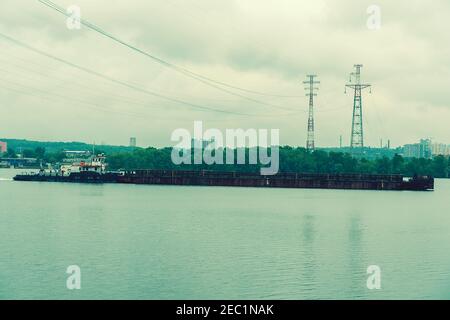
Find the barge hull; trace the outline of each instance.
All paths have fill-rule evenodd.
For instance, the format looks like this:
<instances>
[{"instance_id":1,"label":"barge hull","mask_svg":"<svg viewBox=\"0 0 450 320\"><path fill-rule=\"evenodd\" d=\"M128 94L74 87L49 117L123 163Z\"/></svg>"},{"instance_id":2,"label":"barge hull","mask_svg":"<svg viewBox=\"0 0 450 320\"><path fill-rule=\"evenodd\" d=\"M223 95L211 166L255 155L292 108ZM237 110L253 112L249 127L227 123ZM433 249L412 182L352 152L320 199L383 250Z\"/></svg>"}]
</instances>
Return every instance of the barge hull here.
<instances>
[{"instance_id":1,"label":"barge hull","mask_svg":"<svg viewBox=\"0 0 450 320\"><path fill-rule=\"evenodd\" d=\"M417 177L405 180L402 175L377 175L355 174L316 174L282 173L271 176L263 176L256 174L229 172L193 171L149 170L139 170L137 171L129 171L124 175L118 177L118 182L122 183L143 184L178 185L213 186L254 187L291 188L341 189L374 190L415 190L422 191L434 189L434 179L427 177Z\"/></svg>"},{"instance_id":2,"label":"barge hull","mask_svg":"<svg viewBox=\"0 0 450 320\"><path fill-rule=\"evenodd\" d=\"M136 170L130 171L99 174L93 173L73 173L69 176L50 175L17 175L13 180L20 181L61 182L84 183L114 183L137 184L173 185L212 186L253 187L288 188L344 189L367 190L408 190L425 191L434 189L434 179L430 177L417 177L406 179L401 175L379 175L357 174L319 174L281 173L271 176L262 176L256 173L221 172L215 171L192 171L170 170Z\"/></svg>"}]
</instances>

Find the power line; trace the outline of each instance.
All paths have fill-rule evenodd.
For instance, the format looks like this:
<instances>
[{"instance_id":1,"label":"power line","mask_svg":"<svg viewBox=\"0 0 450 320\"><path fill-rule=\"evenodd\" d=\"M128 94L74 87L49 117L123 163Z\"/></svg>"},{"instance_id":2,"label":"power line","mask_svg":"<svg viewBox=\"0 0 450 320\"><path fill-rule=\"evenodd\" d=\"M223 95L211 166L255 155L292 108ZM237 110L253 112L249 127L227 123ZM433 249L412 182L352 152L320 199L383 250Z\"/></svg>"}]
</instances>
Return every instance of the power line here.
<instances>
[{"instance_id":1,"label":"power line","mask_svg":"<svg viewBox=\"0 0 450 320\"><path fill-rule=\"evenodd\" d=\"M53 59L61 63L67 64L71 67L87 72L103 79L105 79L115 84L125 85L122 81L118 82L111 78L107 77L85 68L76 65L27 45L19 41L7 36L0 33L0 37L5 37L7 40L11 41L17 45L34 52L38 54L46 56L48 58ZM149 107L146 103L131 100L127 97L115 94L114 95L120 100L137 105ZM292 112L294 113L278 114L249 114L249 116L256 117L269 117L278 116L282 117L286 116L290 116L299 112ZM47 74L46 74L21 66L20 69L26 70L35 74L49 78L53 78ZM79 84L80 83L73 83L76 85L95 92L99 90ZM139 88L138 92L149 93L144 89ZM137 115L142 116L142 114L132 113L128 112L129 115ZM206 119L206 121L218 121L218 119ZM55 79L61 81L65 81L58 77L52 77ZM111 94L105 91L108 95L108 99L111 99ZM13 90L7 87L6 89L17 92L17 90ZM137 90L134 85L131 89ZM8 70L2 70L10 73L12 73ZM81 102L85 104L89 102L83 101ZM25 60L18 58L22 61L29 62ZM160 106L155 106L149 105L152 107L158 107ZM71 97L67 100L73 100ZM6 52L2 51L2 55ZM106 112L109 110L101 110ZM45 93L50 94L49 91ZM205 111L203 110L197 110L200 111ZM72 82L74 80L69 80ZM234 114L236 113L228 112ZM39 67L43 67L42 65ZM129 87L128 85L125 86Z\"/></svg>"},{"instance_id":2,"label":"power line","mask_svg":"<svg viewBox=\"0 0 450 320\"><path fill-rule=\"evenodd\" d=\"M154 96L177 103L186 104L183 100L168 98L163 95L151 92L151 91L141 88L136 85L130 84L110 77L88 69L70 62L28 45L18 40L4 34L0 33L0 36L18 46L26 49L62 64L65 64L72 68L82 71L94 76L115 84L121 85L138 92ZM288 113L278 114L251 114L239 113L217 109L209 108L206 111L215 111L226 113L233 115L248 116L262 118L266 117L267 118L276 116L281 117L288 117L299 113L300 112L309 112L306 110L296 111ZM346 107L339 107L341 108L321 109L320 113L336 111ZM138 103L133 100L133 104L145 104L142 102ZM201 108L194 108L204 112L203 107ZM187 102L188 106L195 105ZM13 57L25 61L27 61L17 57ZM215 119L207 121L217 121ZM6 52L2 51L2 55ZM122 95L121 98L125 98ZM33 71L35 73L39 72ZM45 66L39 65L43 67ZM20 67L24 69L26 68Z\"/></svg>"},{"instance_id":3,"label":"power line","mask_svg":"<svg viewBox=\"0 0 450 320\"><path fill-rule=\"evenodd\" d=\"M107 95L107 100L120 101L121 103L125 102L131 104L147 107L157 107L161 108L163 106L158 106L150 105L146 102L133 100L126 96L120 95L116 93L111 93L105 90L102 90L96 87L95 89L91 86L75 81L74 76L68 79L64 79L50 74L38 71L19 65L12 63L8 61L8 66L14 66L14 68L20 69L34 74L34 77L30 78L34 81L37 76L59 81L61 82L61 86L58 87L63 87L70 83L71 89L73 85L74 85L90 92L96 94L101 92L105 95ZM2 69L0 68L1 71L9 73L13 73L11 71ZM4 53L5 52L0 52L0 58ZM19 60L30 63L23 59ZM19 77L23 77L22 75ZM95 96L99 97L98 95Z\"/></svg>"},{"instance_id":4,"label":"power line","mask_svg":"<svg viewBox=\"0 0 450 320\"><path fill-rule=\"evenodd\" d=\"M137 47L122 40L108 32L107 32L86 20L80 18L79 22L90 29L95 31L149 58L164 66L172 69L176 71L216 89L235 96L260 104L282 109L293 110L288 108L283 107L264 102L259 100L236 93L218 86L219 85L244 92L267 96L278 97L297 97L295 96L288 96L268 94L246 89L231 85L221 81L215 80L169 62ZM61 7L49 0L38 0L38 1L60 13L67 17L71 16Z\"/></svg>"},{"instance_id":5,"label":"power line","mask_svg":"<svg viewBox=\"0 0 450 320\"><path fill-rule=\"evenodd\" d=\"M0 81L6 82L25 89L28 91L23 91L15 88L11 88L6 86L0 86L3 88L8 90L17 92L23 95L27 95L45 99L50 101L53 99L46 97L49 96L54 97L67 101L69 98L63 95L56 94L52 92L35 88L28 86L12 81L0 78ZM119 111L112 111L105 107L93 103L78 99L73 99L71 96L70 100L77 102L88 107L88 108L107 113L114 113L134 116L137 117L142 117L142 114L129 112ZM33 91L37 92L37 94L32 92ZM42 97L42 94L47 95Z\"/></svg>"},{"instance_id":6,"label":"power line","mask_svg":"<svg viewBox=\"0 0 450 320\"><path fill-rule=\"evenodd\" d=\"M75 81L78 76L76 72L69 73L65 69L64 74L69 74L69 79L65 79L58 77L49 77L49 66L45 66L34 61L32 61L18 57L16 54L7 53L4 48L0 48L0 59L4 57L4 61L10 66L14 66L16 68L26 70L33 73L38 74L47 78L57 79L64 82L63 86L69 83L72 83L78 86L86 88L90 91L102 91L108 94L108 97L114 95L123 98L129 98L115 93L114 94L104 89L103 90L96 86L95 89L91 86L85 84L85 82L81 83L79 81ZM204 98L203 96L202 100L208 100L212 102L236 102L236 100L229 100L209 98ZM36 70L24 67L24 63L38 68L40 72L36 71ZM11 60L19 60L21 65L12 63ZM194 99L198 99L194 96L190 95L189 98ZM221 107L222 110L226 107ZM167 91L166 93L161 93L167 95ZM139 103L144 104L142 101ZM43 68L46 71L42 71ZM59 71L58 74L62 74ZM186 94L182 95L186 97ZM54 71L54 68L51 70Z\"/></svg>"},{"instance_id":7,"label":"power line","mask_svg":"<svg viewBox=\"0 0 450 320\"><path fill-rule=\"evenodd\" d=\"M20 84L7 80L0 78L0 81L7 82L16 86L18 86L26 90L26 91L21 90L3 85L0 86L0 89L3 89L24 95L59 103L62 100L56 100L61 98L64 102L71 98L59 95L56 95L49 91L44 92L38 89ZM107 113L121 114L122 115L130 116L141 119L149 114L124 111L112 110L109 108L96 104L92 104L86 101L79 101L78 104L80 104L87 108ZM224 119L207 119L204 121L228 121L226 118ZM181 121L185 120L185 117L182 118L178 117L171 117L170 120L176 120ZM168 120L161 117L156 117L152 114L152 118L157 118L161 121ZM38 92L33 93L33 90ZM76 103L78 101L71 101ZM88 104L88 106L85 105Z\"/></svg>"},{"instance_id":8,"label":"power line","mask_svg":"<svg viewBox=\"0 0 450 320\"><path fill-rule=\"evenodd\" d=\"M87 73L103 79L129 88L139 92L157 97L162 99L181 104L197 109L205 111L215 112L238 115L245 116L256 116L258 115L222 110L200 105L184 101L179 99L168 97L152 91L121 81L86 68L63 59L57 57L23 43L8 36L0 33L0 37L2 37L16 44L17 45L54 60Z\"/></svg>"},{"instance_id":9,"label":"power line","mask_svg":"<svg viewBox=\"0 0 450 320\"><path fill-rule=\"evenodd\" d=\"M72 102L78 102L71 97L78 96L78 95L63 96L59 94L55 94L50 91L46 91L14 82L10 80L0 78L0 81L5 81L29 90L26 92L2 86L2 88L19 93L23 95L28 95L41 98L40 94L52 95L64 100L69 100ZM123 103L131 104L144 107L146 108L151 107L161 108L162 106L149 105L149 104L142 101L133 100L128 97L106 92L108 96L106 99L122 104ZM94 103L83 100L78 100L79 103L84 104L88 104L97 107L95 108L90 107L90 108L109 113L115 113L129 115L137 117L147 116L147 114L133 112L112 110ZM62 80L61 78L50 76L46 74L25 68L21 68L24 70L28 70L37 75L51 79ZM85 90L93 92L97 91L88 86L85 86L78 83L73 83ZM6 73L14 75L18 75L16 72L0 68L1 73ZM204 119L204 121L224 121L224 119ZM185 117L181 118L171 116L171 119L180 120L185 120ZM36 83L35 77L29 77L27 74L27 78ZM34 90L38 92L38 94L29 92ZM274 115L260 115L262 116L270 117ZM105 97L97 96L99 98L105 99ZM289 116L292 114L285 114L284 116ZM41 97L50 100L52 100L46 97ZM19 75L21 79L24 75ZM156 116L152 115L153 119Z\"/></svg>"},{"instance_id":10,"label":"power line","mask_svg":"<svg viewBox=\"0 0 450 320\"><path fill-rule=\"evenodd\" d=\"M107 99L109 101L115 101L113 102L132 104L142 106L147 108L152 107L160 108L163 106L158 106L150 105L147 103L142 102L138 102L127 97L115 94L107 93L107 98L100 96L96 95L96 98L102 98L103 100ZM50 76L50 75L28 69L31 72L41 77L45 77L49 79L64 81L58 77ZM75 85L85 90L96 93L98 90L91 87L76 83L74 81L70 81ZM7 70L0 68L1 72L15 75L15 73L10 71L11 70ZM31 77L27 74L27 78L35 82L36 76ZM72 101L74 99L70 98L74 96L79 96L79 94L72 94L67 99ZM20 75L21 80L25 76ZM25 68L21 68L19 69L28 70ZM57 89L54 86L53 89Z\"/></svg>"}]
</instances>

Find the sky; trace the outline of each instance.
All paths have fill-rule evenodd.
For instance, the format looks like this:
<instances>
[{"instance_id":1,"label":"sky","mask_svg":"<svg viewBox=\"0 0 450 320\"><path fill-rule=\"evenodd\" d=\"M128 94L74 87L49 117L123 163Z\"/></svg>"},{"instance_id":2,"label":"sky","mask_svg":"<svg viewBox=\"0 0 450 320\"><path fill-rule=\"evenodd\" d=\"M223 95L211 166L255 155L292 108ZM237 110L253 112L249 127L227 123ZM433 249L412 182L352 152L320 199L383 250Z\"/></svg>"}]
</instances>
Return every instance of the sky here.
<instances>
[{"instance_id":1,"label":"sky","mask_svg":"<svg viewBox=\"0 0 450 320\"><path fill-rule=\"evenodd\" d=\"M130 137L136 137L138 146L168 146L176 144L169 139L176 129L183 128L193 132L194 121L203 121L203 128L232 129L280 129L280 144L304 147L307 134L308 103L303 84L308 74L315 74L320 82L314 104L316 147L337 146L341 135L346 146L350 141L353 101L352 91L343 92L355 64L363 64L361 81L372 85L372 92L363 90L364 144L377 147L382 139L394 146L415 142L422 138L430 138L434 141L450 144L450 44L448 32L450 28L450 2L446 0L424 1L288 0L115 0L52 0L61 7L67 8L74 5L80 8L82 18L128 44L177 67L170 67L82 25L80 29L69 29L65 16L36 0L1 0L0 5L0 137L50 141L78 141L127 145ZM20 46L1 35L101 75L97 76Z\"/></svg>"}]
</instances>

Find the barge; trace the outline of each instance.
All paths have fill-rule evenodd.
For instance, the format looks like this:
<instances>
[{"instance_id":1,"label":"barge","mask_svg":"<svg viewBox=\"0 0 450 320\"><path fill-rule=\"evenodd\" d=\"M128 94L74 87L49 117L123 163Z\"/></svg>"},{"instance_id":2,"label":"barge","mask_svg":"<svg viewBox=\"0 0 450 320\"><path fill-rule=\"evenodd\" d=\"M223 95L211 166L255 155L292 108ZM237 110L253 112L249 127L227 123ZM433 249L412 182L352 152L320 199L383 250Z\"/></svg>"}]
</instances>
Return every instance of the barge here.
<instances>
[{"instance_id":1,"label":"barge","mask_svg":"<svg viewBox=\"0 0 450 320\"><path fill-rule=\"evenodd\" d=\"M16 175L13 179L17 181L86 183L111 183L134 184L165 185L217 186L248 187L297 188L338 189L373 190L410 190L421 191L434 190L434 178L426 176L416 176L408 179L401 175L341 174L284 173L268 176L264 176L257 173L227 172L204 170L195 171L179 170L151 170L105 171L102 165L89 164L83 166L77 171L62 171L46 172L42 170L38 173L30 174L30 173Z\"/></svg>"},{"instance_id":2,"label":"barge","mask_svg":"<svg viewBox=\"0 0 450 320\"><path fill-rule=\"evenodd\" d=\"M269 176L265 176L258 173L226 172L204 170L200 171L164 170L136 170L132 171L125 171L119 174L116 181L120 183L145 184L178 185L212 186L253 187L294 188L341 189L380 190L412 190L421 191L434 190L434 178L426 176L417 176L410 178L406 178L401 175L382 175L360 174L325 174L303 173L280 173Z\"/></svg>"}]
</instances>

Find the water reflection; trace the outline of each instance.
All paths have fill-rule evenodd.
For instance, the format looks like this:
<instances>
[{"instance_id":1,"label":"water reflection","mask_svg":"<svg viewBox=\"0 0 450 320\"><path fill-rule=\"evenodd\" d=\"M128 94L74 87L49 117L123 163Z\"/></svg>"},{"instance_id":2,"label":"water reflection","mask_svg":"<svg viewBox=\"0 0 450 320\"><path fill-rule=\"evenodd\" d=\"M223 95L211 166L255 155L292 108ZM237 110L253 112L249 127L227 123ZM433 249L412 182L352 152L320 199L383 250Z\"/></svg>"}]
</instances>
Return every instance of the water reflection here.
<instances>
[{"instance_id":1,"label":"water reflection","mask_svg":"<svg viewBox=\"0 0 450 320\"><path fill-rule=\"evenodd\" d=\"M315 227L315 216L312 214L307 214L302 216L301 229L301 244L302 252L301 275L301 281L302 289L307 292L315 289L316 283L316 272L317 267L316 263L314 242L316 234Z\"/></svg>"},{"instance_id":2,"label":"water reflection","mask_svg":"<svg viewBox=\"0 0 450 320\"><path fill-rule=\"evenodd\" d=\"M347 252L349 260L349 264L348 268L349 272L348 277L348 284L349 297L358 298L362 298L367 291L365 279L366 271L368 265L366 265L363 247L364 226L362 222L361 213L354 212L349 216L348 237L348 248Z\"/></svg>"}]
</instances>

